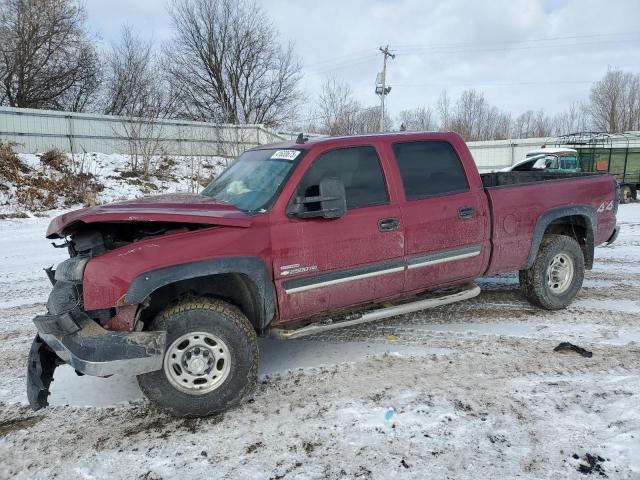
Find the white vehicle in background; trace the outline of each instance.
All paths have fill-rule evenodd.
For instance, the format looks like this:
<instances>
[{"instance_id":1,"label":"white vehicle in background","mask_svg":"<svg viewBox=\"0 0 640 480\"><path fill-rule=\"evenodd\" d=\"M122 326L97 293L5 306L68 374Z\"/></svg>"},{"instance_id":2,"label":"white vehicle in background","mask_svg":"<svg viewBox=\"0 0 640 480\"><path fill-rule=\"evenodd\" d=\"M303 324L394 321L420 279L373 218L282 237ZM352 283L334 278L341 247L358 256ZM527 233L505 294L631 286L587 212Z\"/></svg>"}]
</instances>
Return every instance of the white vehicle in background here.
<instances>
[{"instance_id":1,"label":"white vehicle in background","mask_svg":"<svg viewBox=\"0 0 640 480\"><path fill-rule=\"evenodd\" d=\"M566 148L540 148L527 153L524 159L511 166L500 170L505 172L512 171L544 171L561 173L574 172L582 172L578 158L578 154L577 150Z\"/></svg>"}]
</instances>

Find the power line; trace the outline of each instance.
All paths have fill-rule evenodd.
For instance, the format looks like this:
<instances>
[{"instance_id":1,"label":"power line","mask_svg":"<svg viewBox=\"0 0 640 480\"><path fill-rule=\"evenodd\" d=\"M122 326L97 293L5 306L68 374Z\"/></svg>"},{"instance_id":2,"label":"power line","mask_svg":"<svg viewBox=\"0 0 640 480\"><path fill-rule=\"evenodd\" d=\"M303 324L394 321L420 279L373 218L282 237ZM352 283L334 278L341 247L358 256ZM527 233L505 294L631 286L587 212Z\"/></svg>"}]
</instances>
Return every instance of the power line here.
<instances>
[{"instance_id":1,"label":"power line","mask_svg":"<svg viewBox=\"0 0 640 480\"><path fill-rule=\"evenodd\" d=\"M600 41L598 42L585 42L569 44L547 45L540 45L520 46L508 47L470 48L451 50L431 50L433 51L419 50L414 51L408 50L397 50L405 55L420 55L424 53L429 53L430 55L445 54L470 53L506 51L534 50L537 49L553 49L557 50L568 47L602 47L608 45L614 45L620 42L609 41ZM640 43L640 39L639 39L633 43Z\"/></svg>"},{"instance_id":2,"label":"power line","mask_svg":"<svg viewBox=\"0 0 640 480\"><path fill-rule=\"evenodd\" d=\"M426 44L398 44L391 46L395 52L410 55L416 55L427 50L433 53L445 53L450 54L513 50L523 50L553 48L580 47L589 46L600 46L621 43L622 39L567 43L559 44L525 45L529 43L550 42L561 40L592 39L608 37L639 36L634 42L640 41L640 31L632 32L574 35L538 38L523 40L512 40L481 42L469 42ZM368 63L374 60L378 54L368 53L373 50L367 49L321 60L304 66L305 70L310 73L323 73ZM494 45L503 47L490 47Z\"/></svg>"},{"instance_id":3,"label":"power line","mask_svg":"<svg viewBox=\"0 0 640 480\"><path fill-rule=\"evenodd\" d=\"M338 63L346 61L356 60L365 57L369 57L373 55L377 56L377 53L374 53L375 49L368 49L340 55L335 57L327 58L308 64L305 64L305 67L314 68L318 67L322 67L329 64Z\"/></svg>"},{"instance_id":4,"label":"power line","mask_svg":"<svg viewBox=\"0 0 640 480\"><path fill-rule=\"evenodd\" d=\"M599 80L577 80L573 81L534 81L512 82L506 82L496 83L492 82L484 83L460 84L444 83L421 83L411 84L395 83L391 86L400 87L495 87L508 86L531 85L544 85L567 84L591 84L596 82Z\"/></svg>"},{"instance_id":5,"label":"power line","mask_svg":"<svg viewBox=\"0 0 640 480\"><path fill-rule=\"evenodd\" d=\"M377 54L373 54L362 57L356 58L352 60L345 60L336 62L333 64L327 64L326 66L314 67L305 67L306 71L312 73L322 73L330 71L337 70L371 62L379 56Z\"/></svg>"},{"instance_id":6,"label":"power line","mask_svg":"<svg viewBox=\"0 0 640 480\"><path fill-rule=\"evenodd\" d=\"M467 46L486 45L498 45L503 44L510 45L524 43L544 42L571 39L586 39L606 37L617 36L627 36L640 35L640 31L632 32L609 33L597 34L573 35L569 36L547 37L518 40L503 40L499 41L471 42L445 43L435 44L394 44L393 48L397 50L404 49L422 49L445 48L450 48Z\"/></svg>"}]
</instances>

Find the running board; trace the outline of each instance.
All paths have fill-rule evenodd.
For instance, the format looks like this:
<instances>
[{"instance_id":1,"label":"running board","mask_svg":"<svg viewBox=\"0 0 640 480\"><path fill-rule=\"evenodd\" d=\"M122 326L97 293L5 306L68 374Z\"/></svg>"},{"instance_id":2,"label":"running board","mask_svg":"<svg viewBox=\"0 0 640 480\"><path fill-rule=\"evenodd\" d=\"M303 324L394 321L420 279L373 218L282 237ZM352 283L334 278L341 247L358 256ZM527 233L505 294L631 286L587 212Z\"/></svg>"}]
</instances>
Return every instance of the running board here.
<instances>
[{"instance_id":1,"label":"running board","mask_svg":"<svg viewBox=\"0 0 640 480\"><path fill-rule=\"evenodd\" d=\"M293 339L322 332L369 322L395 316L432 308L449 304L476 297L480 292L480 288L475 284L463 285L463 289L450 294L437 297L419 300L408 303L404 303L375 310L369 311L358 315L354 319L352 314L345 320L328 323L316 323L295 329L273 328L269 331L271 336L281 339Z\"/></svg>"}]
</instances>

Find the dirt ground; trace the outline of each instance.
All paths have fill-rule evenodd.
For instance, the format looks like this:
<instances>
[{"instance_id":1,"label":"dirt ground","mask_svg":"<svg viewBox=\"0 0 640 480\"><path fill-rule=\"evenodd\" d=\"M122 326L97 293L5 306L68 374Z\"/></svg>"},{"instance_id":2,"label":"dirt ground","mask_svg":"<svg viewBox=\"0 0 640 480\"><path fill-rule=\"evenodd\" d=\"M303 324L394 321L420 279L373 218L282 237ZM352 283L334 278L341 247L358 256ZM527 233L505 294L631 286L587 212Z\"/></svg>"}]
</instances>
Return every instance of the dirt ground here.
<instances>
[{"instance_id":1,"label":"dirt ground","mask_svg":"<svg viewBox=\"0 0 640 480\"><path fill-rule=\"evenodd\" d=\"M613 478L640 478L640 212L640 204L620 206L619 219L623 229L617 244L596 250L596 263L576 301L566 310L551 313L531 307L520 297L516 276L507 275L479 280L484 293L470 301L290 342L261 340L262 367L256 392L239 407L219 417L193 420L174 419L150 407L131 378L90 379L59 368L53 385L52 406L35 414L29 410L24 392L26 356L35 331L30 318L43 310L49 286L40 268L62 260L64 253L53 249L41 238L48 219L0 220L0 427L0 478L138 478L142 479L195 478L281 479L492 478L582 478L588 474ZM593 352L592 358L552 351L560 341L570 341Z\"/></svg>"}]
</instances>

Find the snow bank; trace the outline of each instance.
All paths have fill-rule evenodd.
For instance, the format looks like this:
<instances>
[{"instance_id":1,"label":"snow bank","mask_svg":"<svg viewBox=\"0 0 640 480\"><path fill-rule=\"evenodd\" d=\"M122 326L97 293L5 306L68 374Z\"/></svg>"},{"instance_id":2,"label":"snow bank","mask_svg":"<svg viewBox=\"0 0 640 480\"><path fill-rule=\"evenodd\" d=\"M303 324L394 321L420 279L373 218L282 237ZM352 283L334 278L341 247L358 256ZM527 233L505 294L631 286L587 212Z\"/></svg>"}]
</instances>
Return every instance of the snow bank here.
<instances>
[{"instance_id":1,"label":"snow bank","mask_svg":"<svg viewBox=\"0 0 640 480\"><path fill-rule=\"evenodd\" d=\"M93 176L96 182L105 187L96 194L95 203L99 204L130 199L153 194L185 192L199 192L210 179L218 175L226 168L229 160L221 157L153 157L150 163L150 174L147 179L140 175L131 175L131 159L130 155L93 153L75 155L65 154L66 160L65 164L70 171L87 173ZM9 190L0 190L0 214L14 214L18 212L25 212L30 215L35 213L17 200L15 185L9 185ZM41 172L48 176L61 174L42 164L40 154L17 154L18 158L36 172ZM83 205L70 205L66 198L64 191L58 191L53 206L59 208L77 208Z\"/></svg>"}]
</instances>

